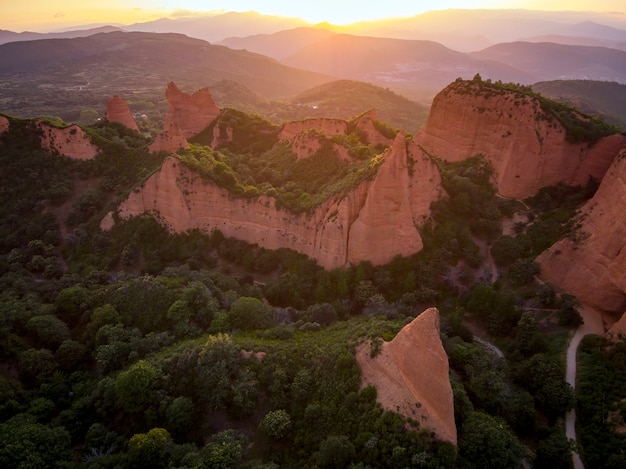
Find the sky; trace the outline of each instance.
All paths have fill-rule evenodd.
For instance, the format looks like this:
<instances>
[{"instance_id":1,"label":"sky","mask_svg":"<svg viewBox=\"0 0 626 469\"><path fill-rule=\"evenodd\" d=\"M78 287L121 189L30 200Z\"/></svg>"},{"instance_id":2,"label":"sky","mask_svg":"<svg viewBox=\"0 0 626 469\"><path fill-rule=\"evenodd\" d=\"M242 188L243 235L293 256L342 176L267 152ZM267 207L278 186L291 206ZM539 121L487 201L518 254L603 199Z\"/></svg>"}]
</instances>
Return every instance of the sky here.
<instances>
[{"instance_id":1,"label":"sky","mask_svg":"<svg viewBox=\"0 0 626 469\"><path fill-rule=\"evenodd\" d=\"M164 17L178 17L196 12L246 11L252 10L265 14L302 18L312 23L327 22L338 25L343 25L358 21L415 15L432 9L467 8L523 8L527 9L611 12L618 12L626 17L626 1L621 0L518 0L442 0L437 2L416 0L385 0L376 2L365 0L319 0L311 1L289 0L102 0L0 0L0 28L17 32L32 31L47 32L75 26L95 24L127 24L149 21Z\"/></svg>"}]
</instances>

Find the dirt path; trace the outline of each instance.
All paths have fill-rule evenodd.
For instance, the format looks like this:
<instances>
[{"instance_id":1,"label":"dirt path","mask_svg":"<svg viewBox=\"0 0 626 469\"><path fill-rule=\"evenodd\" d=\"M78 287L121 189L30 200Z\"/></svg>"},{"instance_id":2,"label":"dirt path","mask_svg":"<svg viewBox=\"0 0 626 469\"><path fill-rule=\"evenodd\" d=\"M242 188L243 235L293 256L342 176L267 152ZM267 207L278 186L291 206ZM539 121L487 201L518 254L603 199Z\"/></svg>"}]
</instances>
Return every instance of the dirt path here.
<instances>
[{"instance_id":1,"label":"dirt path","mask_svg":"<svg viewBox=\"0 0 626 469\"><path fill-rule=\"evenodd\" d=\"M568 346L566 361L566 380L575 390L576 380L576 367L577 349L583 337L590 334L604 335L605 331L601 313L583 304L579 309L584 322L576 331ZM566 434L567 438L577 441L575 428L576 418L575 410L571 410L566 416ZM574 469L584 469L584 466L578 453L573 452L572 457Z\"/></svg>"}]
</instances>

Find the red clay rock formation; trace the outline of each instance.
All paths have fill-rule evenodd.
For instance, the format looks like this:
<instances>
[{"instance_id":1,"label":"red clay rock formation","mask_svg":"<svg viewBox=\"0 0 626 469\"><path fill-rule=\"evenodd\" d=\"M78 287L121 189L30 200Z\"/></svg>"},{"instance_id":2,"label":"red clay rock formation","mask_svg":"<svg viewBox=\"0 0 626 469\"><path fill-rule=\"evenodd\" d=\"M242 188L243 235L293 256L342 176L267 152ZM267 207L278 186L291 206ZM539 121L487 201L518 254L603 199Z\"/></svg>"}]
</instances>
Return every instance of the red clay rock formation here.
<instances>
[{"instance_id":1,"label":"red clay rock formation","mask_svg":"<svg viewBox=\"0 0 626 469\"><path fill-rule=\"evenodd\" d=\"M72 125L65 128L61 128L50 125L36 119L33 124L42 131L41 140L42 147L48 150L73 159L84 160L93 159L99 151L96 145L93 144L86 132L77 125Z\"/></svg>"},{"instance_id":2,"label":"red clay rock formation","mask_svg":"<svg viewBox=\"0 0 626 469\"><path fill-rule=\"evenodd\" d=\"M6 117L2 115L0 115L0 135L7 131L8 131L10 124L9 119Z\"/></svg>"},{"instance_id":3,"label":"red clay rock formation","mask_svg":"<svg viewBox=\"0 0 626 469\"><path fill-rule=\"evenodd\" d=\"M624 147L606 174L593 198L583 207L581 216L582 226L574 239L560 240L536 259L541 268L541 278L554 284L574 295L582 302L598 309L621 315L626 309L626 147Z\"/></svg>"},{"instance_id":4,"label":"red clay rock formation","mask_svg":"<svg viewBox=\"0 0 626 469\"><path fill-rule=\"evenodd\" d=\"M176 124L184 136L188 139L196 135L207 127L220 113L220 112L207 87L203 88L190 95L183 92L176 86L174 82L169 82L166 92L166 96L168 103L168 108L165 121Z\"/></svg>"},{"instance_id":5,"label":"red clay rock formation","mask_svg":"<svg viewBox=\"0 0 626 469\"><path fill-rule=\"evenodd\" d=\"M348 256L349 262L357 263L366 258L375 264L383 264L389 261L389 252L393 251L405 256L421 251L423 245L421 237L416 229L411 209L411 180L408 169L406 138L404 132L399 132L387 156L367 194L364 206L355 222L350 227L349 237L350 241Z\"/></svg>"},{"instance_id":6,"label":"red clay rock formation","mask_svg":"<svg viewBox=\"0 0 626 469\"><path fill-rule=\"evenodd\" d=\"M478 154L484 154L492 163L496 174L498 191L501 195L520 199L534 194L542 187L556 184L560 182L570 185L585 185L590 177L600 180L625 141L625 137L618 134L606 137L595 143L569 143L566 139L566 130L554 116L547 114L542 110L538 99L518 92L488 88L476 83L454 82L435 97L425 128L416 135L416 139L422 146L446 161L459 161Z\"/></svg>"},{"instance_id":7,"label":"red clay rock formation","mask_svg":"<svg viewBox=\"0 0 626 469\"><path fill-rule=\"evenodd\" d=\"M299 121L289 122L284 124L278 135L279 140L293 140L296 135L305 132L312 130L318 131L330 137L330 136L348 133L348 125L346 121L338 119L322 118L312 118Z\"/></svg>"},{"instance_id":8,"label":"red clay rock formation","mask_svg":"<svg viewBox=\"0 0 626 469\"><path fill-rule=\"evenodd\" d=\"M138 126L125 100L117 95L113 95L107 102L105 117L109 122L118 122L135 131L139 131Z\"/></svg>"},{"instance_id":9,"label":"red clay rock formation","mask_svg":"<svg viewBox=\"0 0 626 469\"><path fill-rule=\"evenodd\" d=\"M318 131L305 131L299 133L292 137L291 144L291 150L296 156L298 160L311 157L317 153L327 141L326 137ZM347 148L341 145L335 143L331 143L332 150L335 152L338 158L348 161L352 161L353 159L350 155Z\"/></svg>"},{"instance_id":10,"label":"red clay rock formation","mask_svg":"<svg viewBox=\"0 0 626 469\"><path fill-rule=\"evenodd\" d=\"M164 122L162 134L158 135L148 149L154 153L159 152L174 153L180 149L190 148L187 139L196 135L207 127L219 115L220 111L207 88L203 88L190 95L183 92L173 82L169 82L166 92L166 97L169 104Z\"/></svg>"},{"instance_id":11,"label":"red clay rock formation","mask_svg":"<svg viewBox=\"0 0 626 469\"><path fill-rule=\"evenodd\" d=\"M354 121L356 127L365 137L368 143L374 146L380 145L389 146L393 143L393 139L388 138L381 134L376 128L374 124L374 121L378 120L377 113L373 110L371 110L357 117Z\"/></svg>"},{"instance_id":12,"label":"red clay rock formation","mask_svg":"<svg viewBox=\"0 0 626 469\"><path fill-rule=\"evenodd\" d=\"M614 341L623 340L626 336L626 312L624 312L619 320L610 327L606 334L607 338Z\"/></svg>"},{"instance_id":13,"label":"red clay rock formation","mask_svg":"<svg viewBox=\"0 0 626 469\"><path fill-rule=\"evenodd\" d=\"M149 151L153 153L163 152L168 153L175 153L181 149L189 149L189 144L179 127L173 122L165 120L164 125L164 129L162 133L157 135L149 147Z\"/></svg>"},{"instance_id":14,"label":"red clay rock formation","mask_svg":"<svg viewBox=\"0 0 626 469\"><path fill-rule=\"evenodd\" d=\"M164 224L177 233L196 228L210 231L218 228L225 236L237 238L269 249L290 248L316 259L323 267L331 269L366 260L378 263L390 262L396 254L412 254L422 248L416 225L429 214L429 204L439 196L440 178L436 166L429 159L417 158L411 177L401 176L401 170L408 171L406 163L406 143L403 135L398 137L393 148L388 151L376 177L365 181L345 196L331 198L309 213L297 214L277 207L275 198L264 196L253 199L235 198L226 190L205 179L175 158L167 159L160 170L151 176L139 190L133 191L118 209L122 219L147 213L157 213ZM393 209L375 202L375 194L394 204ZM110 228L113 219L109 216L100 224L103 229ZM395 189L400 195L393 195L392 177L398 177L401 184L396 184ZM367 232L373 221L378 224L371 233ZM356 223L358 227L352 234L351 226ZM367 195L372 187L374 194Z\"/></svg>"},{"instance_id":15,"label":"red clay rock formation","mask_svg":"<svg viewBox=\"0 0 626 469\"><path fill-rule=\"evenodd\" d=\"M385 408L417 421L424 427L431 429L442 440L457 444L457 435L454 417L453 395L449 378L449 366L447 357L440 339L439 311L435 308L429 308L402 329L392 341L383 343L380 353L372 358L369 344L362 344L357 348L356 357L362 371L362 388L371 385L377 388L377 400Z\"/></svg>"}]
</instances>

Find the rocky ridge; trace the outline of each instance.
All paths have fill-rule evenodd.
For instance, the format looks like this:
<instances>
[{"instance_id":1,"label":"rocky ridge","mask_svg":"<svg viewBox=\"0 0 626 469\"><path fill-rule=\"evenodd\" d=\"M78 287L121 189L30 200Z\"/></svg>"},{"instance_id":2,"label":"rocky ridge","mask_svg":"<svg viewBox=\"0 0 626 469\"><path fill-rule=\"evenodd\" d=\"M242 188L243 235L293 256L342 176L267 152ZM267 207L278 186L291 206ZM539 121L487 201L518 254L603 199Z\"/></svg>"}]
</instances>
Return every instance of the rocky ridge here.
<instances>
[{"instance_id":1,"label":"rocky ridge","mask_svg":"<svg viewBox=\"0 0 626 469\"><path fill-rule=\"evenodd\" d=\"M457 445L457 432L455 424L453 395L449 377L449 368L448 359L440 339L439 311L435 308L429 308L402 329L392 341L383 343L379 352L372 358L371 345L366 343L357 347L356 358L362 373L362 387L373 386L377 388L377 400L385 408L419 422L420 426L432 430L441 439Z\"/></svg>"},{"instance_id":2,"label":"rocky ridge","mask_svg":"<svg viewBox=\"0 0 626 469\"><path fill-rule=\"evenodd\" d=\"M626 145L615 160L603 179L595 195L581 210L581 227L573 237L560 240L538 257L537 261L541 267L541 277L574 295L582 302L598 309L620 315L626 310Z\"/></svg>"},{"instance_id":3,"label":"rocky ridge","mask_svg":"<svg viewBox=\"0 0 626 469\"><path fill-rule=\"evenodd\" d=\"M77 125L72 125L64 128L56 127L39 120L35 120L34 124L41 132L41 141L42 147L48 150L73 159L84 160L93 159L99 151L98 147L92 143L90 138L86 132Z\"/></svg>"},{"instance_id":4,"label":"rocky ridge","mask_svg":"<svg viewBox=\"0 0 626 469\"><path fill-rule=\"evenodd\" d=\"M111 122L118 122L135 131L139 131L139 128L134 117L133 116L128 105L125 100L118 95L113 95L107 102L105 115L104 118Z\"/></svg>"},{"instance_id":5,"label":"rocky ridge","mask_svg":"<svg viewBox=\"0 0 626 469\"><path fill-rule=\"evenodd\" d=\"M416 141L436 156L444 160L455 162L480 154L485 155L494 167L498 192L503 196L521 199L535 194L540 188L561 183L574 186L586 184L590 177L600 181L626 140L620 133L605 137L596 142L570 143L567 139L566 129L556 117L543 111L538 98L516 91L487 87L481 83L458 81L448 86L435 97L424 129L416 134Z\"/></svg>"},{"instance_id":6,"label":"rocky ridge","mask_svg":"<svg viewBox=\"0 0 626 469\"><path fill-rule=\"evenodd\" d=\"M277 206L274 197L262 196L251 199L235 198L225 189L206 179L173 157L167 159L160 170L154 174L119 207L119 217L126 218L147 213L157 213L161 221L171 229L179 233L197 227L207 231L218 229L226 236L231 236L270 249L289 248L315 258L321 266L331 269L366 260L378 263L390 262L397 254L408 255L417 252L422 246L417 225L428 216L430 203L440 196L440 176L436 166L426 155L419 156L419 149L406 140L404 133L399 133L392 147L388 149L376 176L371 180L366 180L347 194L333 197L308 213L296 214ZM101 225L104 230L111 226L112 217L108 216ZM413 162L410 169L408 157L411 153Z\"/></svg>"}]
</instances>

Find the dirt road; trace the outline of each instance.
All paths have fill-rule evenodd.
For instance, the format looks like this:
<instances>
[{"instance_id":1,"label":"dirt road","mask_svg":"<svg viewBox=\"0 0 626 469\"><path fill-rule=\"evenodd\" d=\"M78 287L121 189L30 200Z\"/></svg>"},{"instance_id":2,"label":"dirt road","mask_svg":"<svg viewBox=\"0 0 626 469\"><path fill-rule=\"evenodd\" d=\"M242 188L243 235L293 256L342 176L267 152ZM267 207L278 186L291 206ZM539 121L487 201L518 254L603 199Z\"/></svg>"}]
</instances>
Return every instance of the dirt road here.
<instances>
[{"instance_id":1,"label":"dirt road","mask_svg":"<svg viewBox=\"0 0 626 469\"><path fill-rule=\"evenodd\" d=\"M576 384L576 360L578 347L583 337L590 334L604 335L605 331L601 313L589 307L582 305L579 309L584 322L576 331L567 349L566 366L566 380L574 389ZM575 411L573 410L566 415L566 436L570 439L577 440L575 427L576 417ZM585 469L582 461L577 453L572 453L574 469Z\"/></svg>"}]
</instances>

